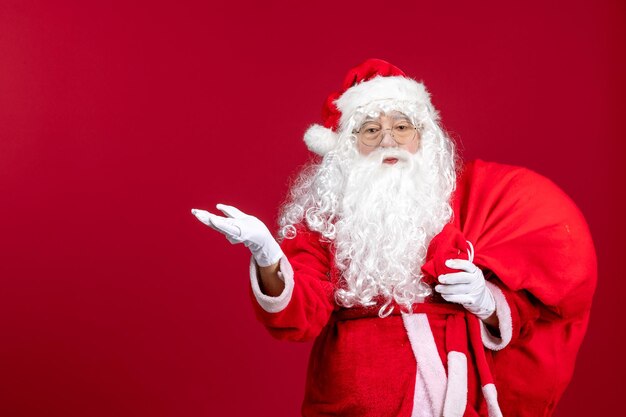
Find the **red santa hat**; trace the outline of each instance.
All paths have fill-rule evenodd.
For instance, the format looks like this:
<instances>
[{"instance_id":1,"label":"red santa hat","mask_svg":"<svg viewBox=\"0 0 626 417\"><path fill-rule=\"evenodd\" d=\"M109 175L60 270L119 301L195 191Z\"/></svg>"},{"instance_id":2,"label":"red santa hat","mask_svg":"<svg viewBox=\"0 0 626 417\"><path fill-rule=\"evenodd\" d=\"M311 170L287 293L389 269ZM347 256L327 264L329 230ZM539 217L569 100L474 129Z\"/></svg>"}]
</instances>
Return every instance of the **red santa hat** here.
<instances>
[{"instance_id":1,"label":"red santa hat","mask_svg":"<svg viewBox=\"0 0 626 417\"><path fill-rule=\"evenodd\" d=\"M429 112L431 117L436 120L437 115L430 101L430 96L423 84L407 77L405 73L395 66L383 60L377 59L368 59L350 70L344 80L340 90L332 93L327 98L322 110L323 125L315 124L309 127L304 136L304 140L309 150L319 155L324 155L336 146L338 139L338 131L348 126L348 122L360 109L364 109L370 104L378 102L383 103L385 108L402 111L408 109L424 108Z\"/></svg>"}]
</instances>

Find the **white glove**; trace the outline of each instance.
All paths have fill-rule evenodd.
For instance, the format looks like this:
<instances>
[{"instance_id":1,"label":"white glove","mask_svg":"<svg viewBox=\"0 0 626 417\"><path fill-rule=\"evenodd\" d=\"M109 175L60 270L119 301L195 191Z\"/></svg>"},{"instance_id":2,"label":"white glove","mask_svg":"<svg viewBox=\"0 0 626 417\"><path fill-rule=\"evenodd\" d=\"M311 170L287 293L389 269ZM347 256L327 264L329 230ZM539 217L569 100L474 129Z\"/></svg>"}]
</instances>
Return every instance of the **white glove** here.
<instances>
[{"instance_id":1,"label":"white glove","mask_svg":"<svg viewBox=\"0 0 626 417\"><path fill-rule=\"evenodd\" d=\"M242 243L250 250L256 261L259 266L264 267L272 265L278 262L283 255L281 248L263 222L253 216L244 213L234 207L221 204L217 204L216 207L228 216L226 217L219 216L204 210L192 209L191 211L201 222L225 235L227 239L231 244Z\"/></svg>"},{"instance_id":2,"label":"white glove","mask_svg":"<svg viewBox=\"0 0 626 417\"><path fill-rule=\"evenodd\" d=\"M445 262L447 267L460 270L461 272L443 274L438 277L440 284L435 286L435 290L447 301L463 305L466 309L477 316L482 320L489 318L495 311L496 307L493 295L486 285L484 276L481 270L475 264L468 260L458 259L450 259Z\"/></svg>"}]
</instances>

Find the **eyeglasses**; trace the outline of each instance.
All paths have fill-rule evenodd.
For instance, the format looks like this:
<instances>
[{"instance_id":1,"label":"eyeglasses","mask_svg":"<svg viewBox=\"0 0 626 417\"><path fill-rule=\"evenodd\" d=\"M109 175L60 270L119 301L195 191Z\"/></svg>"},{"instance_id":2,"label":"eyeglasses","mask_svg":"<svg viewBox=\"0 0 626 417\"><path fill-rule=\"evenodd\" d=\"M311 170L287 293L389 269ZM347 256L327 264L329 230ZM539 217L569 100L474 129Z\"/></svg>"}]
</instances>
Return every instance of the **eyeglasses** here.
<instances>
[{"instance_id":1,"label":"eyeglasses","mask_svg":"<svg viewBox=\"0 0 626 417\"><path fill-rule=\"evenodd\" d=\"M418 128L409 122L407 121L398 121L391 128L383 129L381 124L376 122L365 122L360 128L354 132L363 145L370 147L378 147L383 140L385 131L390 131L390 134L394 141L400 145L404 145L409 143L415 138Z\"/></svg>"}]
</instances>

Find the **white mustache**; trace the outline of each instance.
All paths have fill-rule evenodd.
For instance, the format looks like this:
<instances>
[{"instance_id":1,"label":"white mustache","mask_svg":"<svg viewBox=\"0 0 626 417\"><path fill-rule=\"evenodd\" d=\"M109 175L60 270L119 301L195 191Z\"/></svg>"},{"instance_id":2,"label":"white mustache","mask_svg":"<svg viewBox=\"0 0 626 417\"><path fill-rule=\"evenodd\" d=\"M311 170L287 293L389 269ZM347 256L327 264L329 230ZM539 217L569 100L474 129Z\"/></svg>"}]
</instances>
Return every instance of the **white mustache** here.
<instances>
[{"instance_id":1,"label":"white mustache","mask_svg":"<svg viewBox=\"0 0 626 417\"><path fill-rule=\"evenodd\" d=\"M377 162L381 162L385 159L390 158L396 158L402 161L407 161L414 155L409 152L405 150L401 149L393 148L385 149L378 150L369 155L368 158L373 160Z\"/></svg>"}]
</instances>

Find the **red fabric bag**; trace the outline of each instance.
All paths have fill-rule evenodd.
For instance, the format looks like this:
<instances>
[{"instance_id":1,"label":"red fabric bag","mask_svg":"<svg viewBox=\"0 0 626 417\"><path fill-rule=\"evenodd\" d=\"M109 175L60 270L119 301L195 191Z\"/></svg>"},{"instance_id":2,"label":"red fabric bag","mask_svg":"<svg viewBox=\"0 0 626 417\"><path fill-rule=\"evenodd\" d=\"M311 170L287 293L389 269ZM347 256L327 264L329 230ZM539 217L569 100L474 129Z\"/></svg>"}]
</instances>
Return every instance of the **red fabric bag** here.
<instances>
[{"instance_id":1,"label":"red fabric bag","mask_svg":"<svg viewBox=\"0 0 626 417\"><path fill-rule=\"evenodd\" d=\"M554 407L571 379L577 353L587 328L592 298L597 280L597 269L595 252L588 227L582 215L570 198L551 181L527 169L477 160L466 165L460 177L453 201L454 217L451 223L459 230L460 234L445 232L457 247L462 236L473 243L475 251L474 263L493 272L507 289L519 293L540 313L532 325L532 335L522 336L502 350L493 353L493 372L504 415L520 415L545 416L551 415ZM433 269L442 268L440 259L435 254Z\"/></svg>"},{"instance_id":2,"label":"red fabric bag","mask_svg":"<svg viewBox=\"0 0 626 417\"><path fill-rule=\"evenodd\" d=\"M429 245L426 257L426 262L421 268L424 275L423 282L432 285L438 283L437 277L443 274L457 272L459 271L445 266L445 261L449 259L469 259L469 244L459 229L451 224L447 224L440 233L433 238Z\"/></svg>"}]
</instances>

